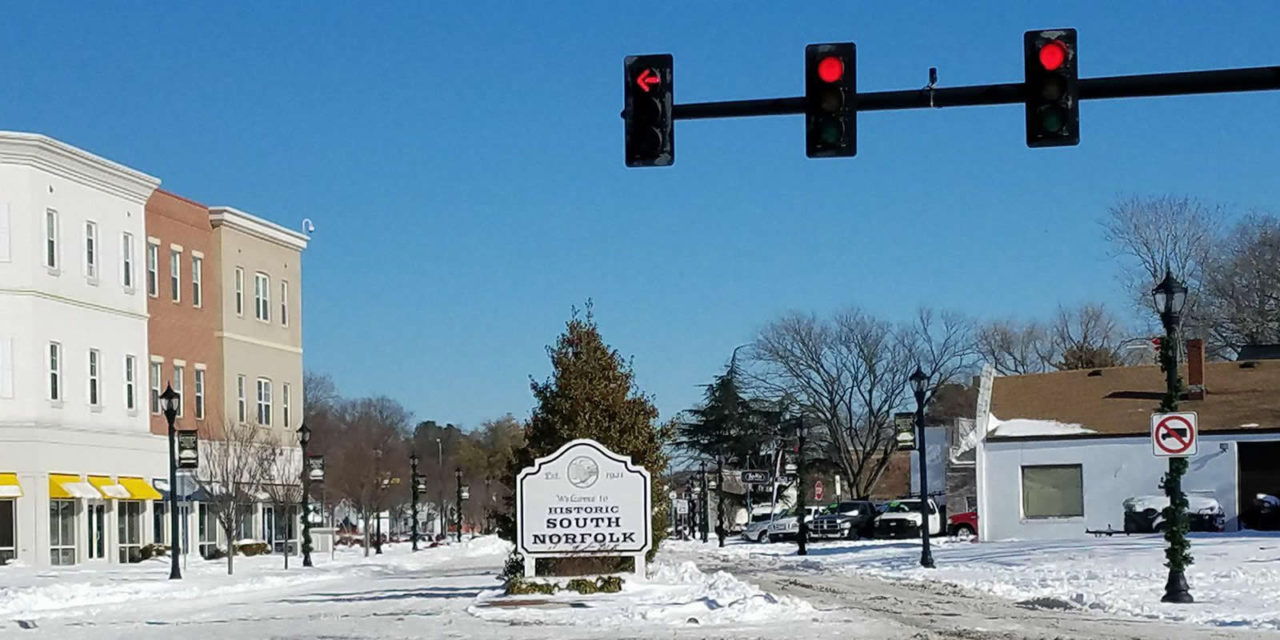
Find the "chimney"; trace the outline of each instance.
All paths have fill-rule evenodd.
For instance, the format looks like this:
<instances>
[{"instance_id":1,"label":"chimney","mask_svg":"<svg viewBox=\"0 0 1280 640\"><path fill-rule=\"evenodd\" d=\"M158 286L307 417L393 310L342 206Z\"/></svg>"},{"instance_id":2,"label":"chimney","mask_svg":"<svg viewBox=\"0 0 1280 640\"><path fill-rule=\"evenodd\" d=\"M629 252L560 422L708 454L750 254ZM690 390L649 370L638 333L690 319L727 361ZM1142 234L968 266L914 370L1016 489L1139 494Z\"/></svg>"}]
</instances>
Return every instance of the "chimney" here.
<instances>
[{"instance_id":1,"label":"chimney","mask_svg":"<svg viewBox=\"0 0 1280 640\"><path fill-rule=\"evenodd\" d=\"M1205 345L1203 339L1191 339L1186 341L1188 378L1188 388L1187 399L1192 400L1203 400L1205 396Z\"/></svg>"}]
</instances>

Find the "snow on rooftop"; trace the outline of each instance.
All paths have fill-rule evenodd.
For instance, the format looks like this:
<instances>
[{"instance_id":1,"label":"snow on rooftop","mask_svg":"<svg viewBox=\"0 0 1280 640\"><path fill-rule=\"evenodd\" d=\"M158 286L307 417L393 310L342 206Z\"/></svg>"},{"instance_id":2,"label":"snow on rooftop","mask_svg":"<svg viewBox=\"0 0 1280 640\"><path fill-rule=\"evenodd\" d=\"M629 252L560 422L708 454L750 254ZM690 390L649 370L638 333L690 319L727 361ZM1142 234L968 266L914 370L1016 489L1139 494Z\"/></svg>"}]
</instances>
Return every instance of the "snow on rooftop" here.
<instances>
[{"instance_id":1,"label":"snow on rooftop","mask_svg":"<svg viewBox=\"0 0 1280 640\"><path fill-rule=\"evenodd\" d=\"M999 420L995 415L991 415L988 425L988 436L1016 437L1075 435L1091 434L1096 432L1079 424L1058 422L1053 420L1025 419Z\"/></svg>"}]
</instances>

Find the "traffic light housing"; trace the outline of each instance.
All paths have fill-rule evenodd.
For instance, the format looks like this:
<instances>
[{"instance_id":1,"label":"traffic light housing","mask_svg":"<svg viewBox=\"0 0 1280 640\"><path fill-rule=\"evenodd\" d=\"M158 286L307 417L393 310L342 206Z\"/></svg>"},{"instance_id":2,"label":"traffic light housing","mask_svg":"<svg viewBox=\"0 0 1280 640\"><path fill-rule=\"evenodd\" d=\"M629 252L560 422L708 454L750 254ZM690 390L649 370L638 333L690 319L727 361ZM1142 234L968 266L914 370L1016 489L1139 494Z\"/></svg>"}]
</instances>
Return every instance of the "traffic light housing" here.
<instances>
[{"instance_id":1,"label":"traffic light housing","mask_svg":"<svg viewBox=\"0 0 1280 640\"><path fill-rule=\"evenodd\" d=\"M624 62L625 103L624 108L625 130L625 159L627 167L668 166L674 163L673 87L672 82L673 59L670 54L627 56Z\"/></svg>"},{"instance_id":2,"label":"traffic light housing","mask_svg":"<svg viewBox=\"0 0 1280 640\"><path fill-rule=\"evenodd\" d=\"M856 52L854 43L809 44L805 49L806 155L811 158L836 157L853 157L856 153Z\"/></svg>"},{"instance_id":3,"label":"traffic light housing","mask_svg":"<svg viewBox=\"0 0 1280 640\"><path fill-rule=\"evenodd\" d=\"M1028 147L1074 146L1079 142L1078 72L1077 39L1076 29L1031 30L1024 34L1025 95L1026 107L1026 143Z\"/></svg>"}]
</instances>

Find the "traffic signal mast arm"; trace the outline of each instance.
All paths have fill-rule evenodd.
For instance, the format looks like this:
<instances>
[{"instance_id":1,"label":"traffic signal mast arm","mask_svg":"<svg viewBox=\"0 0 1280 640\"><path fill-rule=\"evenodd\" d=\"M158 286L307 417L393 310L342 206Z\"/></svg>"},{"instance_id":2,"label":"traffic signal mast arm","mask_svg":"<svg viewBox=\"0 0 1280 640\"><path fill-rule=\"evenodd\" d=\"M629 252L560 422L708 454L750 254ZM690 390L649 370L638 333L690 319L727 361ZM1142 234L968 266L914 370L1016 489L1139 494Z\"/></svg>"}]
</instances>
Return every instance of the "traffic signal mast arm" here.
<instances>
[{"instance_id":1,"label":"traffic signal mast arm","mask_svg":"<svg viewBox=\"0 0 1280 640\"><path fill-rule=\"evenodd\" d=\"M1280 89L1280 66L1085 78L1079 79L1079 100L1132 98L1274 90ZM1009 104L1022 104L1025 100L1025 82L943 88L859 93L857 97L857 112ZM675 104L672 112L674 120L805 114L806 102L804 97L762 99Z\"/></svg>"}]
</instances>

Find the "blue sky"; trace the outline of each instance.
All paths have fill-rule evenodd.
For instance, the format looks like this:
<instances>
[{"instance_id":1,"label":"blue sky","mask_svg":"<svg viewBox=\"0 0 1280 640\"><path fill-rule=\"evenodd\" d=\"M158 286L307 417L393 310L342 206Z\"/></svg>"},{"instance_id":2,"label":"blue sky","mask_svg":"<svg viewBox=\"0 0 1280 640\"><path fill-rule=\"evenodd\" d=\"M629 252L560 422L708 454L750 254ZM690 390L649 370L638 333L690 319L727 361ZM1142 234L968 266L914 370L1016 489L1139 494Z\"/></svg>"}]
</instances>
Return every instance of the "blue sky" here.
<instances>
[{"instance_id":1,"label":"blue sky","mask_svg":"<svg viewBox=\"0 0 1280 640\"><path fill-rule=\"evenodd\" d=\"M509 412L525 417L532 404L527 381L549 373L545 351L575 306L592 297L605 339L633 359L639 382L666 416L691 405L731 352L771 319L791 309L825 313L853 303L896 320L924 303L984 317L1046 315L1059 304L1096 300L1124 307L1097 220L1118 194L1183 193L1242 209L1274 207L1280 197L1275 167L1280 140L1280 93L1085 102L1081 108L1082 143L1076 148L1027 150L1020 106L867 113L860 116L858 157L846 160L806 160L800 117L680 122L674 168L627 170L622 163L622 57L637 53L674 53L676 102L800 95L805 43L856 41L859 88L865 91L918 88L937 65L942 86L1021 80L1021 33L1031 28L1077 27L1083 76L1275 64L1280 5L1268 2L1020 3L567 3L182 3L114 2L10 5L0 29L0 127L48 134L163 178L165 188L209 204L230 204L296 229L309 216L318 227L304 261L306 367L331 373L349 395L383 393L403 401L418 417L471 424Z\"/></svg>"}]
</instances>

